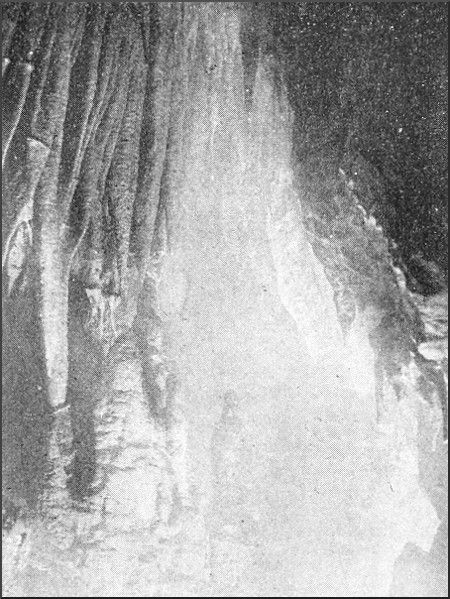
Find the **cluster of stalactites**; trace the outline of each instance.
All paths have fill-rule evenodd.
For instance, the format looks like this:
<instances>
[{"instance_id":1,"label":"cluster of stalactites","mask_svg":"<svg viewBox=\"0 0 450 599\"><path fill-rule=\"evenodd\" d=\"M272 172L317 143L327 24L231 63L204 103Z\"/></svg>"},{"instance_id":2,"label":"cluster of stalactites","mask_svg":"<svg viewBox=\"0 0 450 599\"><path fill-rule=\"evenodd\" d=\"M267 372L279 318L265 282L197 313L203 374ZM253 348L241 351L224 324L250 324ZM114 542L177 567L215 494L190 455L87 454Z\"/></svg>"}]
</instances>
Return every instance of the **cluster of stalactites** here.
<instances>
[{"instance_id":1,"label":"cluster of stalactites","mask_svg":"<svg viewBox=\"0 0 450 599\"><path fill-rule=\"evenodd\" d=\"M227 33L221 30L234 23L240 27L247 99L251 98L262 32L253 26L240 3L165 3L161 5L137 2L120 2L113 5L109 3L10 3L3 8L3 81L8 97L3 113L4 213L3 217L4 269L10 294L19 288L29 255L57 242L57 260L70 265L76 253L85 267L73 269L86 288L102 289L107 295L121 295L130 253L135 255L142 274L150 257L155 226L162 221L176 158L172 151L184 117L183 106L189 79L193 77L192 60L200 60L206 74L219 81L225 67ZM239 18L229 20L225 16L230 10L239 13ZM252 43L244 43L250 33Z\"/></svg>"},{"instance_id":2,"label":"cluster of stalactites","mask_svg":"<svg viewBox=\"0 0 450 599\"><path fill-rule=\"evenodd\" d=\"M240 10L236 3L46 3L8 3L3 10L3 81L6 99L3 111L3 277L9 297L29 290L34 296L48 381L60 380L52 406L63 402L67 363L67 330L69 279L83 286L95 310L101 313L105 301L123 294L130 259L134 257L140 276L141 290L154 247L155 230L168 225L167 204L173 194L187 92L200 67L212 80L221 80L227 39L239 40L239 35L228 36L228 27L239 27L240 17L227 19L228 10ZM254 56L247 71L254 71Z\"/></svg>"},{"instance_id":3,"label":"cluster of stalactites","mask_svg":"<svg viewBox=\"0 0 450 599\"><path fill-rule=\"evenodd\" d=\"M83 287L101 326L105 306L115 306L115 299L123 294L130 256L130 245L139 201L141 212L147 210L149 201L138 182L146 181L145 172L148 167L148 147L152 148L153 124L151 113L153 61L158 33L157 6L152 4L50 2L46 3L10 3L3 7L3 65L2 80L6 99L2 113L3 233L3 253L2 274L6 298L29 297L37 326L37 339L30 340L42 354L37 357L45 366L45 400L55 408L65 402L68 371L68 315L70 299L70 280ZM10 301L11 310L18 302Z\"/></svg>"},{"instance_id":4,"label":"cluster of stalactites","mask_svg":"<svg viewBox=\"0 0 450 599\"><path fill-rule=\"evenodd\" d=\"M8 291L12 293L23 261L17 260L17 254L26 255L33 241L31 235L23 235L24 223L27 231L38 231L34 240L35 250L58 237L57 258L67 266L76 252L83 252L83 261L91 263L92 267L83 269L83 282L87 288L103 287L106 294L120 295L127 263L138 175L143 108L147 89L147 77L157 23L151 7L122 2L119 6L106 3L22 3L10 3L3 10L3 82L8 98L3 111L4 130L2 152L5 212L3 217L4 249L4 272L8 280ZM98 275L99 260L102 272ZM14 255L8 260L10 249Z\"/></svg>"}]
</instances>

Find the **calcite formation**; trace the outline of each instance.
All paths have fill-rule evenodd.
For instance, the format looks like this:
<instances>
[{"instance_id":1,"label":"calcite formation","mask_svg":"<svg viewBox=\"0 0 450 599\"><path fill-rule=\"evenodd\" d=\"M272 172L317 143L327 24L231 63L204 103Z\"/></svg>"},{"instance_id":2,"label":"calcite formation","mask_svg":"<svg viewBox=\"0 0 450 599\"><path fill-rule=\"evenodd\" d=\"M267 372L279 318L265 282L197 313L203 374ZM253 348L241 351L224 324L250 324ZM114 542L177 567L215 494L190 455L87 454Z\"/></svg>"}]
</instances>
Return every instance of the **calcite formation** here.
<instances>
[{"instance_id":1,"label":"calcite formation","mask_svg":"<svg viewBox=\"0 0 450 599\"><path fill-rule=\"evenodd\" d=\"M17 214L31 227L35 268L20 296L38 325L25 331L12 307L19 260L8 254L10 331L24 342L32 334L42 376L38 382L45 427L45 467L34 494L38 501L5 532L6 564L5 596L65 596L217 596L390 596L397 565L411 545L424 554L432 553L443 516L441 499L426 487L425 463L443 464L442 417L433 390L427 403L420 389L420 375L408 345L392 377L373 340L387 309L380 300L350 298L349 316L338 311L333 247L308 227L309 212L293 147L294 113L273 56L262 51L243 58L243 3L165 2L158 7L158 42L149 47L150 11L136 2L111 12L101 7L60 9L55 44L62 54L49 60L59 90L42 86L41 101L56 117L47 163L33 136L26 142L33 159L20 188L25 206L12 211L9 243L20 247ZM380 243L380 266L367 274L374 289L379 273L389 279L379 287L391 297L387 308L403 309L402 295ZM355 223L369 256L383 234L355 216ZM79 130L69 133L79 108L76 81L84 81ZM77 56L87 60L88 79L82 76ZM33 220L24 209L34 201ZM45 130L44 112L36 117Z\"/></svg>"}]
</instances>

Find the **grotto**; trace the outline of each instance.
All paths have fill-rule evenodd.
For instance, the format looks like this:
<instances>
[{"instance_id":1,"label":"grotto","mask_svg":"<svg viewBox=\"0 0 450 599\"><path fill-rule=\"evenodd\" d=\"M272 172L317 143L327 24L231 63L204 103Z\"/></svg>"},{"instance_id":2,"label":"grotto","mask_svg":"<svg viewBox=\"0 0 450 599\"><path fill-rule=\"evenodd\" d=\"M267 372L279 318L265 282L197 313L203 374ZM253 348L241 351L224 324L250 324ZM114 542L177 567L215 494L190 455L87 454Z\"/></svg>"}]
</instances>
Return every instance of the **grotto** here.
<instances>
[{"instance_id":1,"label":"grotto","mask_svg":"<svg viewBox=\"0 0 450 599\"><path fill-rule=\"evenodd\" d=\"M193 596L360 597L447 596L447 395L448 391L447 134L447 5L441 2L2 2L2 441L3 597L109 597Z\"/></svg>"}]
</instances>

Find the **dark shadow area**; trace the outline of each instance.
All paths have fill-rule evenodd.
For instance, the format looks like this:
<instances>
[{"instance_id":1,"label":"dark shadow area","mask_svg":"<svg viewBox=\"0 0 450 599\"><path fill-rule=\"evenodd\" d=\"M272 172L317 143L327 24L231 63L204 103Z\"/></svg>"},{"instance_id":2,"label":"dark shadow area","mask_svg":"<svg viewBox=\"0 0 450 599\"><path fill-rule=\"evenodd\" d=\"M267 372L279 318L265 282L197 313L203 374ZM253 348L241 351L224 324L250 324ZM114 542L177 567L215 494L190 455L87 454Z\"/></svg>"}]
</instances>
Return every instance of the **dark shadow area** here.
<instances>
[{"instance_id":1,"label":"dark shadow area","mask_svg":"<svg viewBox=\"0 0 450 599\"><path fill-rule=\"evenodd\" d=\"M19 511L27 511L35 508L44 483L47 470L48 447L47 443L52 421L52 417L45 400L43 375L44 369L39 360L40 353L38 343L37 316L34 309L36 304L34 294L29 289L23 293L14 295L3 303L2 335L2 375L3 379L2 406L2 432L3 490L5 500L12 509L19 507Z\"/></svg>"},{"instance_id":2,"label":"dark shadow area","mask_svg":"<svg viewBox=\"0 0 450 599\"><path fill-rule=\"evenodd\" d=\"M90 304L84 288L77 280L71 280L69 286L69 375L67 391L67 401L70 406L73 440L73 459L69 481L69 486L72 497L79 502L88 497L95 475L96 453L95 445L94 412L96 403L102 383L102 374L103 362L101 345L87 329L86 324L89 318Z\"/></svg>"},{"instance_id":3,"label":"dark shadow area","mask_svg":"<svg viewBox=\"0 0 450 599\"><path fill-rule=\"evenodd\" d=\"M398 244L405 264L410 268L419 292L432 295L447 282L448 197L448 99L448 17L446 3L369 2L328 3L310 2L303 4L276 2L259 4L272 27L273 41L269 49L280 61L295 117L294 132L295 148L299 164L311 168L311 155L331 158L339 169L349 159L354 163L348 174L357 183L367 178L367 169L376 174L382 187L374 194L360 194L365 206L383 225L386 234ZM430 261L444 273L440 277L430 271ZM310 173L320 179L322 172Z\"/></svg>"}]
</instances>

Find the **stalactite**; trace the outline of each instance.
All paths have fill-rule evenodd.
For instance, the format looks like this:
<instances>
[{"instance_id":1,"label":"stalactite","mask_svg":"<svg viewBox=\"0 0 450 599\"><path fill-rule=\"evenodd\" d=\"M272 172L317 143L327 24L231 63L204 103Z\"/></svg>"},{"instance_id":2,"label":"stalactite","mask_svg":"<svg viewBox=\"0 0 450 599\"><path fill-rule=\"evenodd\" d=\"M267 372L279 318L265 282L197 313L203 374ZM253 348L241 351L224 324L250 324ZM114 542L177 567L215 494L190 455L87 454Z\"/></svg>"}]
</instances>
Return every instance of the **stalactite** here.
<instances>
[{"instance_id":1,"label":"stalactite","mask_svg":"<svg viewBox=\"0 0 450 599\"><path fill-rule=\"evenodd\" d=\"M84 130L80 135L76 157L73 164L72 176L65 175L63 169L62 174L65 183L63 191L66 198L66 205L70 207L70 213L67 217L69 223L66 242L68 253L72 253L76 250L86 233L86 229L89 223L89 213L91 204L96 195L97 171L98 163L96 159L95 150L98 144L97 132L104 123L103 117L110 104L111 98L116 88L118 73L118 62L119 45L117 44L119 15L113 13L103 5L92 7L91 20L94 51L89 47L89 55L90 75L87 90L91 105L83 99L87 121L83 121ZM78 104L74 101L73 110L78 112ZM80 58L80 69L84 71L84 65ZM72 139L73 132L68 133L68 140ZM93 89L95 78L96 84Z\"/></svg>"},{"instance_id":2,"label":"stalactite","mask_svg":"<svg viewBox=\"0 0 450 599\"><path fill-rule=\"evenodd\" d=\"M8 182L4 187L4 192L8 198L2 214L3 237L2 248L6 247L15 230L20 224L22 215L29 215L30 221L33 209L33 198L36 187L47 160L51 144L53 125L51 119L46 119L45 128L37 128L37 117L41 110L41 103L46 101L43 97L46 86L56 32L56 27L52 25L57 19L60 13L59 8L52 4L44 14L38 10L38 14L42 17L48 15L48 20L40 21L30 16L33 35L27 36L25 42L21 41L21 54L36 57L28 96L23 111L21 123L22 134L27 138L15 148L19 153L23 166L23 172L13 179L12 187L8 189ZM5 179L9 178L8 168Z\"/></svg>"},{"instance_id":3,"label":"stalactite","mask_svg":"<svg viewBox=\"0 0 450 599\"><path fill-rule=\"evenodd\" d=\"M135 215L139 270L143 278L151 256L151 242L157 215L160 210L170 211L171 193L169 187L176 183L176 161L181 149L180 138L186 112L186 96L190 77L189 60L195 48L198 24L195 11L191 14L183 9L183 18L175 19L176 27L171 30L170 21L181 7L175 6L168 10L166 26L167 33L161 45L161 53L156 60L155 92L152 112L156 115L161 115L161 121L155 123L155 134L153 148L150 158L151 167L142 176L141 183L136 200ZM167 77L169 83L165 84L164 72L170 73ZM151 191L144 196L145 185ZM170 106L170 111L166 113L165 106ZM167 223L169 236L170 221L170 217ZM172 73L179 73L178 77L174 77Z\"/></svg>"},{"instance_id":4,"label":"stalactite","mask_svg":"<svg viewBox=\"0 0 450 599\"><path fill-rule=\"evenodd\" d=\"M99 256L103 256L103 213L102 206L105 182L110 165L124 109L123 100L126 96L128 79L130 75L129 70L130 44L127 40L120 37L122 43L117 45L117 37L120 32L117 21L111 31L111 37L106 46L103 59L105 69L113 69L102 82L96 103L97 107L95 117L92 123L91 139L86 149L80 174L80 180L77 187L72 204L72 212L69 230L74 231L72 243L74 247L83 233L90 226L89 235L91 250ZM116 49L111 42L115 39ZM118 45L120 53L116 54Z\"/></svg>"},{"instance_id":5,"label":"stalactite","mask_svg":"<svg viewBox=\"0 0 450 599\"><path fill-rule=\"evenodd\" d=\"M107 183L109 174L114 176L114 169L118 166L114 162L119 156L117 149L123 124L125 118L139 121L142 107L133 106L130 112L126 113L130 80L136 69L141 73L144 63L139 35L129 35L133 23L125 12L117 23L116 32L121 40L120 53L116 61L118 67L110 81L112 88L108 103L100 112L102 116L87 151L81 173L82 177L74 199L77 218L83 222L82 228L88 227L87 234L80 250L84 252L86 264L80 283L86 287L91 304L90 326L102 343L103 352L107 352L117 333L114 316L119 290L118 261L121 255L117 247L119 228L113 218L118 215L111 211L111 195L120 194L116 201L132 203L134 196L127 198L122 197L117 181ZM128 164L125 174L127 182L133 173L133 154L128 147L126 152ZM134 129L129 141L137 147L139 143L139 130ZM122 221L123 236L129 236L129 225ZM139 44L133 42L137 37ZM128 144L128 137L123 139Z\"/></svg>"},{"instance_id":6,"label":"stalactite","mask_svg":"<svg viewBox=\"0 0 450 599\"><path fill-rule=\"evenodd\" d=\"M28 137L14 149L19 150L23 165L23 172L13 180L12 189L4 188L8 197L2 216L3 236L2 246L3 250L3 263L7 257L11 241L19 227L24 223L30 228L32 218L34 193L48 156L50 149L48 144L36 138L33 124L40 107L40 103L47 79L50 60L56 28L51 25L51 19L57 16L49 4L27 7L23 18L26 25L22 24L27 32L26 36L15 43L15 52L20 56L25 56L37 64L26 91L30 92L17 119L22 122L22 134ZM49 128L53 126L52 122L48 124ZM30 63L29 70L33 71ZM44 134L43 138L50 138Z\"/></svg>"},{"instance_id":7,"label":"stalactite","mask_svg":"<svg viewBox=\"0 0 450 599\"><path fill-rule=\"evenodd\" d=\"M58 53L60 40L63 33L66 20L68 7L52 4L50 8L46 29L41 41L40 58L36 70L36 83L30 101L30 110L29 127L31 136L50 148L58 125L51 117L58 108L60 101L58 85L59 77L54 73L57 67ZM70 76L70 60L67 60L67 75ZM80 22L74 22L75 31L80 27ZM71 51L73 42L71 38Z\"/></svg>"},{"instance_id":8,"label":"stalactite","mask_svg":"<svg viewBox=\"0 0 450 599\"><path fill-rule=\"evenodd\" d=\"M174 64L175 59L173 47L175 32L168 22L160 27L164 32L155 60L154 69L146 91L146 101L144 108L143 130L141 136L142 142L140 152L141 156L139 168L137 190L133 218L133 243L141 279L144 277L150 254L155 221L158 208L162 176L166 157L170 116L170 101L172 85L172 79L171 68Z\"/></svg>"},{"instance_id":9,"label":"stalactite","mask_svg":"<svg viewBox=\"0 0 450 599\"><path fill-rule=\"evenodd\" d=\"M71 246L75 248L84 235L91 219L91 210L97 196L98 166L103 151L98 149L103 147L107 120L105 113L111 105L111 98L118 80L118 56L119 48L115 42L117 38L115 36L116 30L109 22L103 44L102 54L98 70L101 75L96 91L94 102L94 109L91 113L90 132L90 137L86 146L80 171L79 181L76 181L76 186L71 206L71 212L69 220L69 230L71 234Z\"/></svg>"},{"instance_id":10,"label":"stalactite","mask_svg":"<svg viewBox=\"0 0 450 599\"><path fill-rule=\"evenodd\" d=\"M171 69L169 73L179 73L179 78L173 77L169 87L164 86L164 80L160 81L158 91L155 95L153 110L155 115L162 115L161 122L155 124L156 131L154 140L152 169L149 173L150 192L139 223L137 235L138 241L138 266L140 274L140 290L134 329L137 337L143 373L143 386L153 415L157 422L163 422L162 393L156 382L154 355L155 339L161 335L159 324L161 320L158 310L158 284L161 261L170 241L171 211L171 203L174 199L174 189L177 184L182 144L182 133L185 122L187 90L190 78L189 57L194 50L198 24L197 20L184 12L184 18L180 18L174 31L162 45L164 50L157 58L156 69L161 68L159 61L164 60L162 65ZM169 113L165 112L164 100L171 106ZM137 210L142 206L142 199L137 196ZM147 184L145 176L142 182Z\"/></svg>"},{"instance_id":11,"label":"stalactite","mask_svg":"<svg viewBox=\"0 0 450 599\"><path fill-rule=\"evenodd\" d=\"M7 105L3 107L2 128L2 171L4 167L7 154L9 148L19 122L25 102L33 68L31 64L27 62L21 62L14 68L14 75L12 79L9 83L11 87L6 95L8 99Z\"/></svg>"},{"instance_id":12,"label":"stalactite","mask_svg":"<svg viewBox=\"0 0 450 599\"><path fill-rule=\"evenodd\" d=\"M66 118L59 179L59 192L62 197L62 203L69 207L72 201L76 185L78 181L85 150L90 138L93 127L93 116L99 107L95 97L99 86L99 65L105 16L104 8L100 5L94 5L88 8L87 23L83 40L79 42L82 51L73 54L77 57L77 62L73 65L72 74ZM67 217L63 215L64 223Z\"/></svg>"},{"instance_id":13,"label":"stalactite","mask_svg":"<svg viewBox=\"0 0 450 599\"><path fill-rule=\"evenodd\" d=\"M39 339L38 344L44 377L44 397L51 409L45 482L39 494L38 511L45 521L45 535L49 534L60 549L68 547L72 543L71 519L67 517L70 501L67 483L68 466L71 460L72 433L69 407L65 405L68 375L68 286L69 264L63 241L66 228L64 199L59 196L58 189L64 133L64 124L67 114L72 67L79 49L79 41L85 26L85 8L70 3L60 12L47 72L47 81L41 88L37 111L32 116L32 124L39 137L48 143L52 138L50 154L35 192L33 230L34 234L33 285ZM44 120L51 119L51 126Z\"/></svg>"},{"instance_id":14,"label":"stalactite","mask_svg":"<svg viewBox=\"0 0 450 599\"><path fill-rule=\"evenodd\" d=\"M89 124L91 131L91 136L97 129L103 118L105 112L109 105L114 83L114 79L117 75L117 61L119 56L120 46L117 42L120 38L120 32L119 28L120 24L121 14L111 10L107 7L102 7L105 12L105 24L103 32L102 41L101 53L98 70L98 75L99 79L96 89L94 103L94 109L90 115Z\"/></svg>"},{"instance_id":15,"label":"stalactite","mask_svg":"<svg viewBox=\"0 0 450 599\"><path fill-rule=\"evenodd\" d=\"M29 137L26 141L26 147L24 155L24 167L17 184L8 195L13 198L4 206L2 222L3 226L2 271L9 252L11 242L18 228L25 222L31 228L31 223L33 215L33 199L36 188L43 169L49 154L49 149L40 142Z\"/></svg>"},{"instance_id":16,"label":"stalactite","mask_svg":"<svg viewBox=\"0 0 450 599\"><path fill-rule=\"evenodd\" d=\"M106 246L106 231L105 227L108 223L105 217L108 213L108 200L105 193L107 178L113 159L120 132L121 125L124 115L129 82L131 74L130 69L131 61L132 43L124 40L122 50L122 54L120 62L121 66L119 70L116 91L110 106L105 114L105 126L101 124L102 136L98 149L102 151L102 158L98 165L98 174L96 203L93 207L92 219L93 229L93 248L104 257Z\"/></svg>"},{"instance_id":17,"label":"stalactite","mask_svg":"<svg viewBox=\"0 0 450 599\"><path fill-rule=\"evenodd\" d=\"M161 266L166 248L167 233L166 226L166 214L162 211L158 216L152 241L152 261L147 267L146 275L140 289L138 301L136 318L134 324L140 360L142 367L142 379L143 389L148 402L151 416L160 428L164 426L164 399L162 391L158 385L158 376L161 366L158 359L162 349L162 321L158 303L158 290L161 273Z\"/></svg>"},{"instance_id":18,"label":"stalactite","mask_svg":"<svg viewBox=\"0 0 450 599\"><path fill-rule=\"evenodd\" d=\"M32 234L29 222L25 220L20 222L13 235L10 240L10 247L7 247L7 253L3 258L4 276L6 280L6 296L10 298L16 285L20 283L20 287L23 289L25 283L25 279L24 275L32 244Z\"/></svg>"},{"instance_id":19,"label":"stalactite","mask_svg":"<svg viewBox=\"0 0 450 599\"><path fill-rule=\"evenodd\" d=\"M147 208L156 204L153 193L150 202L148 202L147 191L151 184L151 179L154 167L154 161L161 158L155 152L156 142L155 142L159 127L155 119L157 117L155 96L161 88L157 84L157 80L165 87L171 84L161 80L161 66L165 67L165 61L158 63L158 70L156 67L157 61L162 49L166 57L168 49L166 44L159 44L161 34L159 8L157 4L139 4L138 14L140 19L145 59L148 66L146 88L144 93L143 108L140 136L139 158L136 182L136 190L130 235L130 248L137 258L137 262L140 263L143 252L138 250L138 240ZM161 142L160 149L165 147L165 142ZM153 222L154 217L148 219ZM168 129L164 125L164 130Z\"/></svg>"},{"instance_id":20,"label":"stalactite","mask_svg":"<svg viewBox=\"0 0 450 599\"><path fill-rule=\"evenodd\" d=\"M54 134L50 156L36 191L34 209L36 218L35 247L37 261L39 265L37 279L38 301L43 349L47 374L47 390L49 403L54 407L62 405L65 401L65 390L67 379L67 268L61 245L61 206L58 194L58 178L63 137L63 126L67 108L74 40L77 34L78 28L83 26L84 11L72 4L66 7L58 25L58 32L55 42L49 76L51 83L43 97L42 108L37 118L37 122L43 122L44 116L51 121Z\"/></svg>"},{"instance_id":21,"label":"stalactite","mask_svg":"<svg viewBox=\"0 0 450 599\"><path fill-rule=\"evenodd\" d=\"M26 18L25 22L22 26L26 32L25 40L22 42L23 48L21 52L24 56L28 56L30 60L35 57L39 52L48 23L51 12L51 3L44 2L46 3L27 3L25 8Z\"/></svg>"},{"instance_id":22,"label":"stalactite","mask_svg":"<svg viewBox=\"0 0 450 599\"><path fill-rule=\"evenodd\" d=\"M15 232L25 224L33 232L33 251L29 262L30 286L10 308L8 318L15 338L10 340L15 357L27 364L24 375L8 392L25 398L19 408L25 414L37 414L39 426L43 428L30 443L35 443L34 452L44 450L44 441L38 437L49 433L46 446L49 451L45 480L35 482L36 473L25 473L26 483L40 499L42 511L52 519L51 512L64 513L67 497L65 485L65 469L71 440L69 414L62 410L50 420L42 417L42 411L58 408L65 400L65 386L67 375L67 290L64 260L61 244L61 217L57 185L64 118L66 110L72 61L74 57L74 39L83 27L83 10L73 4L68 7L52 7L52 18L40 24L39 37L44 30L35 73L26 107L22 129L25 135L23 155L24 167L18 179L17 195L8 204L8 217L5 222L9 235L6 243L14 244ZM27 327L17 326L18 315L14 310L23 310L25 305L28 314ZM21 455L24 460L30 459L30 453L22 448ZM24 407L27 398L31 405Z\"/></svg>"},{"instance_id":23,"label":"stalactite","mask_svg":"<svg viewBox=\"0 0 450 599\"><path fill-rule=\"evenodd\" d=\"M110 289L115 294L120 294L124 286L127 272L131 223L136 191L139 154L139 147L143 105L148 67L145 63L141 45L139 43L131 60L132 74L124 116L112 163L108 176L105 193L112 223L112 230L107 250L107 261L111 263L117 260L119 281L115 282L116 289Z\"/></svg>"},{"instance_id":24,"label":"stalactite","mask_svg":"<svg viewBox=\"0 0 450 599\"><path fill-rule=\"evenodd\" d=\"M21 52L31 59L37 55L37 68L29 86L31 98L27 98L23 128L25 134L31 134L23 143L25 147L22 155L24 166L23 171L10 193L11 199L7 205L3 219L4 230L6 234L3 243L7 254L10 242L18 228L24 223L31 227L34 193L50 151L50 142L54 126L51 99L56 94L49 84L49 71L51 64L53 47L57 28L53 26L53 21L61 17L62 13L48 4L28 8L26 23L27 37L21 44L22 48ZM82 18L77 26L72 55L77 56L77 40L83 30ZM39 116L44 104L48 112L46 122Z\"/></svg>"}]
</instances>

